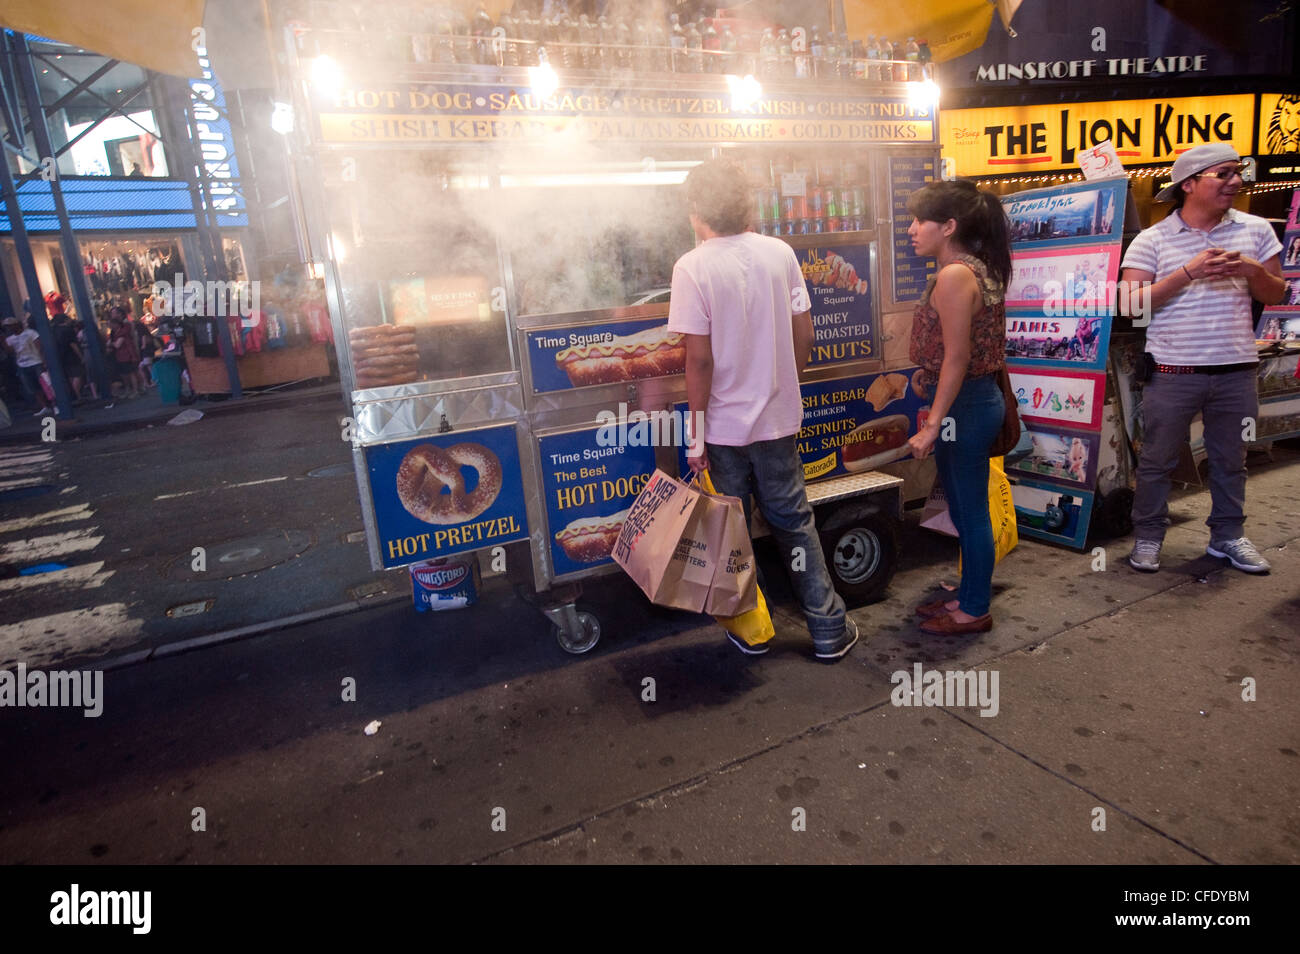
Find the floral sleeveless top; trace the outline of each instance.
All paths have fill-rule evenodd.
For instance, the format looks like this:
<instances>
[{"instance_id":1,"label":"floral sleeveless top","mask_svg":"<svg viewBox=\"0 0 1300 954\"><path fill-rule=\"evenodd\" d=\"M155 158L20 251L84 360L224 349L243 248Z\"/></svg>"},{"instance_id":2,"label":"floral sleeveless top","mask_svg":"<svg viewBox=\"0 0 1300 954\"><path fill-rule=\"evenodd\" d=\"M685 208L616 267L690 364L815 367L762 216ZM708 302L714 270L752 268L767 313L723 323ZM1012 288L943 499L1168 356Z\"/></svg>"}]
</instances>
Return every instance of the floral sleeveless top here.
<instances>
[{"instance_id":1,"label":"floral sleeveless top","mask_svg":"<svg viewBox=\"0 0 1300 954\"><path fill-rule=\"evenodd\" d=\"M971 318L971 359L966 374L967 378L977 377L997 371L1005 365L1005 288L989 275L985 263L971 255L959 255L954 261L964 264L973 271L982 293L983 308ZM929 302L937 276L932 276L915 311L909 353L910 360L919 366L918 383L933 397L944 355L940 315Z\"/></svg>"}]
</instances>

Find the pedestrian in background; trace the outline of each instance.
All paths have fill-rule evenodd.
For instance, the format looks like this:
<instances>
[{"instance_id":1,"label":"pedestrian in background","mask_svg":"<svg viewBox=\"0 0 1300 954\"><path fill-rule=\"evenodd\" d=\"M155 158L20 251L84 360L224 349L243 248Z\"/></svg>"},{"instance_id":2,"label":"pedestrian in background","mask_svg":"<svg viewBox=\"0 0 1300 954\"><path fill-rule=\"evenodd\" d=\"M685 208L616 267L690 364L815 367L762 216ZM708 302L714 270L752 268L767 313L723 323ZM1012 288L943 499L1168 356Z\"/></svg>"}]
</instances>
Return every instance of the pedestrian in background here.
<instances>
[{"instance_id":1,"label":"pedestrian in background","mask_svg":"<svg viewBox=\"0 0 1300 954\"><path fill-rule=\"evenodd\" d=\"M795 441L804 416L798 375L809 359L813 341L809 294L795 252L781 240L749 232L752 188L743 171L733 163L714 159L693 169L685 181L690 221L701 243L677 261L673 270L668 329L685 335L690 428L702 420L701 432L692 430L687 462L695 473L708 469L718 492L742 499L748 523L753 494L790 568L795 548L802 548L802 568L789 574L812 637L815 657L830 663L847 655L860 635L830 579L805 489L803 466ZM745 654L764 654L768 646L750 646L728 632L730 641Z\"/></svg>"},{"instance_id":2,"label":"pedestrian in background","mask_svg":"<svg viewBox=\"0 0 1300 954\"><path fill-rule=\"evenodd\" d=\"M962 559L961 583L956 600L944 598L917 607L916 612L926 619L919 628L937 636L990 631L992 624L990 609L995 552L988 497L989 450L1004 421L1005 403L997 375L1005 365L1005 288L1011 272L1010 228L999 198L965 181L932 183L913 194L908 207L914 218L908 232L916 253L936 259L938 267L915 311L909 358L921 368L914 377L914 388L932 404L926 425L908 441L918 460L933 452L953 523L958 532ZM952 419L951 432L943 435L946 419Z\"/></svg>"},{"instance_id":3,"label":"pedestrian in background","mask_svg":"<svg viewBox=\"0 0 1300 954\"><path fill-rule=\"evenodd\" d=\"M140 357L137 335L127 322L124 310L120 308L114 308L111 314L110 327L109 348L112 352L119 376L123 384L123 398L137 398L143 391L139 367Z\"/></svg>"},{"instance_id":4,"label":"pedestrian in background","mask_svg":"<svg viewBox=\"0 0 1300 954\"><path fill-rule=\"evenodd\" d=\"M1206 552L1250 573L1267 573L1271 566L1245 535L1246 427L1258 417L1258 356L1253 330L1252 298L1268 305L1280 303L1286 291L1280 264L1281 245L1267 220L1231 208L1243 184L1241 159L1231 144L1219 143L1195 147L1182 154L1173 164L1172 181L1155 199L1175 203L1174 212L1136 237L1123 258L1121 279L1150 321L1146 331L1146 349L1153 369L1142 395L1144 428L1132 514L1135 542L1128 561L1135 570L1156 573L1167 525L1171 476L1188 439L1191 420L1198 412L1202 415L1212 507L1207 523L1212 536Z\"/></svg>"},{"instance_id":5,"label":"pedestrian in background","mask_svg":"<svg viewBox=\"0 0 1300 954\"><path fill-rule=\"evenodd\" d=\"M47 394L42 377L46 371L39 333L31 328L24 329L21 320L9 316L3 323L6 334L6 345L15 355L18 373L24 396L37 409L35 416L55 413L51 399Z\"/></svg>"}]
</instances>

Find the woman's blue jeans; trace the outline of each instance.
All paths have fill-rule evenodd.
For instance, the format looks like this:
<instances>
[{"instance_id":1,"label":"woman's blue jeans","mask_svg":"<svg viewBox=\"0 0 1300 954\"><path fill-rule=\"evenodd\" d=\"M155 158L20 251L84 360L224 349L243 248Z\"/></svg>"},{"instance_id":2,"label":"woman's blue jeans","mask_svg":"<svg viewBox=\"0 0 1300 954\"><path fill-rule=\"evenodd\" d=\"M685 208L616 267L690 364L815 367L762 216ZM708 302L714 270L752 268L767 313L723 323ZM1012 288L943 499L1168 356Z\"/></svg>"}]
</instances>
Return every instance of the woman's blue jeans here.
<instances>
[{"instance_id":1,"label":"woman's blue jeans","mask_svg":"<svg viewBox=\"0 0 1300 954\"><path fill-rule=\"evenodd\" d=\"M948 501L950 514L958 532L962 559L962 572L958 598L961 611L976 617L989 613L995 552L988 500L988 489L990 470L988 451L1001 428L1006 405L995 373L965 380L948 414L953 419L951 426L941 426L939 439L934 445L938 475ZM953 439L944 440L945 433Z\"/></svg>"}]
</instances>

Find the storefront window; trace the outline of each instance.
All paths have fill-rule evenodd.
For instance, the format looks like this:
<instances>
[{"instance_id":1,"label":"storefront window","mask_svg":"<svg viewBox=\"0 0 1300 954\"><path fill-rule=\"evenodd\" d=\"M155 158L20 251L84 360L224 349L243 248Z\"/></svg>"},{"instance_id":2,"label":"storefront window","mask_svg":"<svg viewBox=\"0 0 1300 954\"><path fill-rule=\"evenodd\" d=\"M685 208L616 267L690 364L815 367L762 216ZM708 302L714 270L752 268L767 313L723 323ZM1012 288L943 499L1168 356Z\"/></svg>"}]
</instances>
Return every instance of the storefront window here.
<instances>
[{"instance_id":1,"label":"storefront window","mask_svg":"<svg viewBox=\"0 0 1300 954\"><path fill-rule=\"evenodd\" d=\"M76 175L104 175L138 177L166 177L169 173L165 154L152 111L140 111L124 116L111 116L92 128L90 122L66 125L67 141L77 140L70 150Z\"/></svg>"},{"instance_id":2,"label":"storefront window","mask_svg":"<svg viewBox=\"0 0 1300 954\"><path fill-rule=\"evenodd\" d=\"M32 40L30 44L42 103L47 105L47 123L52 141L59 154L59 171L65 175L139 177L166 177L171 174L151 96L150 74L138 66L120 62L100 74L105 64L111 62L105 57L63 44Z\"/></svg>"}]
</instances>

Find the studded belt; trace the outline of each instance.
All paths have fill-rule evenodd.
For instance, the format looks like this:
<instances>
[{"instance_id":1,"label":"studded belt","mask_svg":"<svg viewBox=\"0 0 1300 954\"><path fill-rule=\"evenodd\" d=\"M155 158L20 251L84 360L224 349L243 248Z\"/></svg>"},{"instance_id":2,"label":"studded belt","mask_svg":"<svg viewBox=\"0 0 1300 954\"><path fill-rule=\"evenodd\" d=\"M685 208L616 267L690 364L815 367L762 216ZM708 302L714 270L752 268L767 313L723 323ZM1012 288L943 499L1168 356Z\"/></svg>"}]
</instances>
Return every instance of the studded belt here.
<instances>
[{"instance_id":1,"label":"studded belt","mask_svg":"<svg viewBox=\"0 0 1300 954\"><path fill-rule=\"evenodd\" d=\"M1156 372L1166 374L1189 374L1193 373L1208 374L1223 374L1256 369L1259 362L1247 362L1243 363L1224 365L1196 366L1182 366L1159 364L1154 365Z\"/></svg>"}]
</instances>

